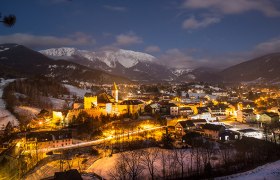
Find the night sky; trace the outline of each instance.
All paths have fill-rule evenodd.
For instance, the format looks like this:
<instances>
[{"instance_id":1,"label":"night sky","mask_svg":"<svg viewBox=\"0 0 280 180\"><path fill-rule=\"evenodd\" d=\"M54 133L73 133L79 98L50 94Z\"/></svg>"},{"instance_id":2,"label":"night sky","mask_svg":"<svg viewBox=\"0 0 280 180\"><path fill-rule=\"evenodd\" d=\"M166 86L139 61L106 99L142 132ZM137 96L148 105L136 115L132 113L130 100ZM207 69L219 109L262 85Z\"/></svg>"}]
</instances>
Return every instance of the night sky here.
<instances>
[{"instance_id":1,"label":"night sky","mask_svg":"<svg viewBox=\"0 0 280 180\"><path fill-rule=\"evenodd\" d=\"M16 15L17 19L16 25L10 28L0 25L0 43L16 43L25 45L36 50L58 47L74 47L81 49L98 51L103 49L118 48L127 49L149 53L157 57L159 61L183 67L194 66L208 66L221 68L262 55L273 52L280 52L280 0L274 0L25 0L1 0L0 12L2 16L12 14Z\"/></svg>"}]
</instances>

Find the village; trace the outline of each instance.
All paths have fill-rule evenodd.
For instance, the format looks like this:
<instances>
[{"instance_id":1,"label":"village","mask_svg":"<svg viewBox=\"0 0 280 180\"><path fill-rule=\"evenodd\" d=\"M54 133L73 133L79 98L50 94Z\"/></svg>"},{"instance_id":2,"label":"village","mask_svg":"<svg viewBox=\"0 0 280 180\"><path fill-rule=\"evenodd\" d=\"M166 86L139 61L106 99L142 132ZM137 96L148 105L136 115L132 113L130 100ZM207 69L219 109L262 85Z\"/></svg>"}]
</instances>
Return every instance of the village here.
<instances>
[{"instance_id":1,"label":"village","mask_svg":"<svg viewBox=\"0 0 280 180\"><path fill-rule=\"evenodd\" d=\"M236 87L219 87L206 84L170 85L161 86L155 85L129 85L123 84L103 85L97 93L89 89L90 85L81 83L78 88L70 85L70 94L60 96L59 100L66 103L58 108L37 110L35 115L30 116L30 120L25 129L20 129L11 121L2 121L0 135L2 139L1 144L2 158L14 159L9 153L17 153L17 160L21 156L30 155L34 158L26 158L21 159L25 164L25 169L18 170L17 174L24 175L40 162L62 151L81 149L86 149L94 146L102 157L111 156L115 153L124 152L130 149L140 149L139 142L150 143L147 147L159 146L165 148L190 148L194 146L193 141L202 138L210 142L229 145L247 137L258 139L279 144L280 140L279 121L279 111L280 91L276 88L264 88L248 85L240 85Z\"/></svg>"}]
</instances>

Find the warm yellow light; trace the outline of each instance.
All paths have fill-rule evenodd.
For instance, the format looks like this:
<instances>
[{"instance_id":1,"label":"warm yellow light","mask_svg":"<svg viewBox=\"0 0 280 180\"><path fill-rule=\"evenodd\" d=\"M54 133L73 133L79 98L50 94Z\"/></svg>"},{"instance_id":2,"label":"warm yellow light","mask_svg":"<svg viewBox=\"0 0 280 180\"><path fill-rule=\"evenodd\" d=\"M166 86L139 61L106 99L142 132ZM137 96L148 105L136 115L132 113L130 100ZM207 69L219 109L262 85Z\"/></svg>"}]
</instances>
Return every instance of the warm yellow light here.
<instances>
[{"instance_id":1,"label":"warm yellow light","mask_svg":"<svg viewBox=\"0 0 280 180\"><path fill-rule=\"evenodd\" d=\"M57 111L53 111L53 119L56 120L62 120L63 119L63 115L62 112Z\"/></svg>"}]
</instances>

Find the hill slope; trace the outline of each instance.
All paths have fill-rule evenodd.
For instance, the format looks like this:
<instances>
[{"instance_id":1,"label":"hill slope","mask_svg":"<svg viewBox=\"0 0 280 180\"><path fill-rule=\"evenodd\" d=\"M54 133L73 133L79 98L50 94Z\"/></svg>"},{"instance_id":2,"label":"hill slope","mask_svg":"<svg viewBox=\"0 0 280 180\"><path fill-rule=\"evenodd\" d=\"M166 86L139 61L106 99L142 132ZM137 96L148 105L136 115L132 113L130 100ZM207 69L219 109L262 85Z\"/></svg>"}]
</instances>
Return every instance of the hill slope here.
<instances>
[{"instance_id":1,"label":"hill slope","mask_svg":"<svg viewBox=\"0 0 280 180\"><path fill-rule=\"evenodd\" d=\"M2 44L0 47L0 77L22 77L37 76L41 75L43 76L52 77L58 80L79 81L85 81L97 83L110 83L114 81L119 82L128 82L129 80L125 78L118 76L114 76L99 70L95 70L69 61L61 60L55 61L49 58L42 54L32 50L20 45L14 44Z\"/></svg>"},{"instance_id":2,"label":"hill slope","mask_svg":"<svg viewBox=\"0 0 280 180\"><path fill-rule=\"evenodd\" d=\"M252 81L257 81L261 80L271 82L280 81L280 53L272 53L274 54L270 54L253 59L230 67L226 69L219 73L222 78L223 76L223 81L233 82Z\"/></svg>"}]
</instances>

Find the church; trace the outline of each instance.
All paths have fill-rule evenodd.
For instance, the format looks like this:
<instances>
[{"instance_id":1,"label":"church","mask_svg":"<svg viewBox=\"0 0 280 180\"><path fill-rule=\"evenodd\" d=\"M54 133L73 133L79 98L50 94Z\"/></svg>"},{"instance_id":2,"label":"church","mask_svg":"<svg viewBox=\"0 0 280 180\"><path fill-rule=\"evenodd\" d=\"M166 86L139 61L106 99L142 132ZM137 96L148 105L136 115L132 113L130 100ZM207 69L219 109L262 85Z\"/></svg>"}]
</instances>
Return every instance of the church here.
<instances>
[{"instance_id":1,"label":"church","mask_svg":"<svg viewBox=\"0 0 280 180\"><path fill-rule=\"evenodd\" d=\"M143 102L139 100L126 100L120 101L119 98L119 91L118 86L114 82L111 88L111 94L109 94L105 92L101 92L94 94L90 93L86 93L84 96L84 110L90 113L93 109L98 110L104 114L115 115L121 115L126 114L131 115L138 114L138 115L144 112L144 106L145 106Z\"/></svg>"}]
</instances>

